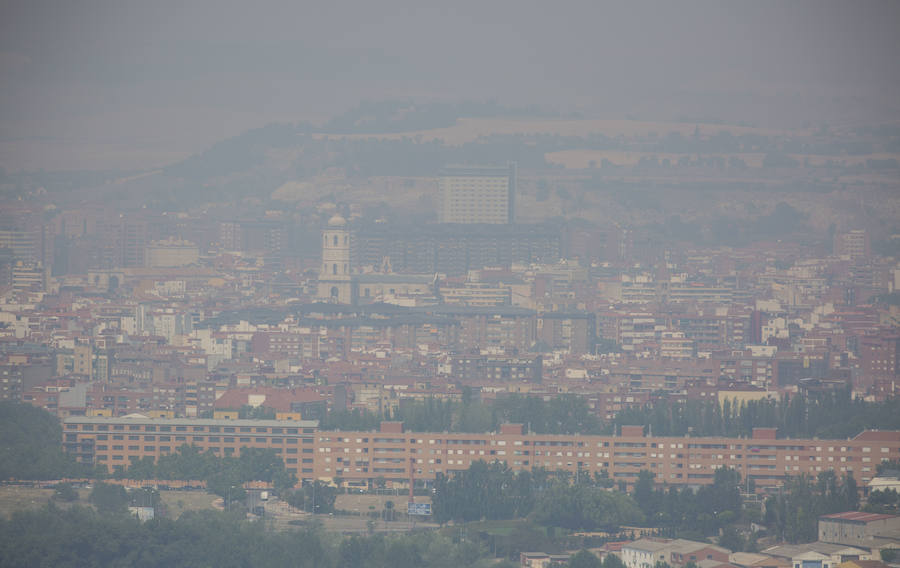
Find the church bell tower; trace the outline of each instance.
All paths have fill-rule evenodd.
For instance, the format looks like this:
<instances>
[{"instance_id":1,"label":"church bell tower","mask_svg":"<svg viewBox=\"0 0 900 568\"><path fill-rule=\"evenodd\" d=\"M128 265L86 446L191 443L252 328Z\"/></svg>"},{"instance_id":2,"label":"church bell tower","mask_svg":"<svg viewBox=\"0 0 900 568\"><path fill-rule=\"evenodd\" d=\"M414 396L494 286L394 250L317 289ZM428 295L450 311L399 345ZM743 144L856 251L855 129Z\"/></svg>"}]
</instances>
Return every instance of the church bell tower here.
<instances>
[{"instance_id":1,"label":"church bell tower","mask_svg":"<svg viewBox=\"0 0 900 568\"><path fill-rule=\"evenodd\" d=\"M322 264L320 270L318 285L318 298L322 301L343 304L353 304L353 290L350 263L350 233L345 219L339 215L334 215L328 222L327 226L322 233Z\"/></svg>"}]
</instances>

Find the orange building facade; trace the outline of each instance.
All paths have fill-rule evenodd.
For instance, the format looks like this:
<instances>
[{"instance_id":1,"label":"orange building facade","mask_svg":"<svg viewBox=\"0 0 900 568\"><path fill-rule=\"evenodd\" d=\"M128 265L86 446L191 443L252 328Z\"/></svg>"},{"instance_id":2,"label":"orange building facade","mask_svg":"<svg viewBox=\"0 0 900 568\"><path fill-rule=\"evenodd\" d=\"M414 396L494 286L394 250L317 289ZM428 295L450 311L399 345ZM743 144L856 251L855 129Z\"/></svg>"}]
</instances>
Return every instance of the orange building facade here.
<instances>
[{"instance_id":1,"label":"orange building facade","mask_svg":"<svg viewBox=\"0 0 900 568\"><path fill-rule=\"evenodd\" d=\"M849 440L795 439L776 439L774 429L757 429L752 438L644 436L642 426L625 426L617 436L548 435L525 433L521 424L502 425L500 432L479 434L405 432L401 423L386 422L375 432L319 431L317 421L171 419L70 417L63 420L64 448L80 461L106 465L110 471L146 456L157 458L188 444L221 456L239 455L242 447L271 448L282 457L287 468L303 481L340 479L353 486L369 485L382 476L391 485L407 485L413 465L415 480L428 483L438 475L466 469L476 460L502 461L515 470L541 468L591 475L606 470L615 483L631 487L642 469L654 473L657 484L697 486L712 483L716 469L723 466L736 469L748 485L751 481L758 490L780 486L786 477L807 474L814 477L823 471L851 474L861 486L875 476L877 464L885 460L900 460L900 431L866 431Z\"/></svg>"}]
</instances>

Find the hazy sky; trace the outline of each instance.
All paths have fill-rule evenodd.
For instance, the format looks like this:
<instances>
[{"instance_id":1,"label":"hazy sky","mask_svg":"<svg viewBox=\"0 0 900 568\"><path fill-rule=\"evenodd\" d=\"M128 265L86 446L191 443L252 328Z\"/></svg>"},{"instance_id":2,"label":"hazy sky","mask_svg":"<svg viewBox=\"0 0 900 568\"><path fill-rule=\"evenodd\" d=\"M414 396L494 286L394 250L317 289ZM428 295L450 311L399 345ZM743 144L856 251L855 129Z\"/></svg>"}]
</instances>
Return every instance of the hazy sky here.
<instances>
[{"instance_id":1,"label":"hazy sky","mask_svg":"<svg viewBox=\"0 0 900 568\"><path fill-rule=\"evenodd\" d=\"M510 104L538 104L600 116L673 120L680 116L791 125L807 120L896 120L900 114L900 3L844 1L722 2L631 2L425 1L284 2L46 1L30 0L0 3L0 166L8 169L138 167L161 165L198 151L220 139L269 122L325 118L367 99L480 100L491 98Z\"/></svg>"}]
</instances>

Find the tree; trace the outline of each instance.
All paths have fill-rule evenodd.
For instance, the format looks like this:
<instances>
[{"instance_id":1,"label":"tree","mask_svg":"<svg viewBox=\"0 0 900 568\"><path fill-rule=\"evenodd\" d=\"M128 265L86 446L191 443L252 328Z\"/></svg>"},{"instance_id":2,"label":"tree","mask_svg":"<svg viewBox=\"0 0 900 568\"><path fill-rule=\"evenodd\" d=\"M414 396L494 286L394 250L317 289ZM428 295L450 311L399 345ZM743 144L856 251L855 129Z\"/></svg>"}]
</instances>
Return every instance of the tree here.
<instances>
[{"instance_id":1,"label":"tree","mask_svg":"<svg viewBox=\"0 0 900 568\"><path fill-rule=\"evenodd\" d=\"M239 418L244 419L267 419L274 420L276 416L275 410L273 408L262 406L263 405L257 406L244 405L239 410Z\"/></svg>"},{"instance_id":2,"label":"tree","mask_svg":"<svg viewBox=\"0 0 900 568\"><path fill-rule=\"evenodd\" d=\"M732 526L726 526L723 530L718 542L718 545L731 551L732 552L739 552L743 550L745 545L744 539L738 531Z\"/></svg>"},{"instance_id":3,"label":"tree","mask_svg":"<svg viewBox=\"0 0 900 568\"><path fill-rule=\"evenodd\" d=\"M583 549L582 550L571 556L568 563L568 568L601 568L602 564L600 560L593 554L587 550Z\"/></svg>"},{"instance_id":4,"label":"tree","mask_svg":"<svg viewBox=\"0 0 900 568\"><path fill-rule=\"evenodd\" d=\"M282 495L282 497L292 508L304 510L305 495L303 490L295 490L293 491L289 491Z\"/></svg>"},{"instance_id":5,"label":"tree","mask_svg":"<svg viewBox=\"0 0 900 568\"><path fill-rule=\"evenodd\" d=\"M67 477L80 477L90 475L91 470L89 466L77 463L62 450L62 429L57 418L49 413L32 405L3 401L0 405L0 479L57 479Z\"/></svg>"},{"instance_id":6,"label":"tree","mask_svg":"<svg viewBox=\"0 0 900 568\"><path fill-rule=\"evenodd\" d=\"M713 484L701 487L696 496L700 511L708 517L708 525L702 529L710 532L738 519L742 511L742 499L740 493L740 475L735 469L720 467L715 471Z\"/></svg>"},{"instance_id":7,"label":"tree","mask_svg":"<svg viewBox=\"0 0 900 568\"><path fill-rule=\"evenodd\" d=\"M895 460L893 461L888 461L886 460L879 463L876 467L877 475L882 475L889 471L900 471L900 461Z\"/></svg>"},{"instance_id":8,"label":"tree","mask_svg":"<svg viewBox=\"0 0 900 568\"><path fill-rule=\"evenodd\" d=\"M535 509L535 519L539 524L556 526L572 530L594 530L600 528L608 530L616 530L623 525L629 525L642 522L645 518L640 509L630 496L617 492L612 492L596 487L581 485L569 485L558 481L541 494Z\"/></svg>"},{"instance_id":9,"label":"tree","mask_svg":"<svg viewBox=\"0 0 900 568\"><path fill-rule=\"evenodd\" d=\"M337 490L330 485L315 479L312 483L305 484L302 489L304 494L303 506L304 510L315 514L324 513L330 513L334 512L334 506L337 496Z\"/></svg>"},{"instance_id":10,"label":"tree","mask_svg":"<svg viewBox=\"0 0 900 568\"><path fill-rule=\"evenodd\" d=\"M602 563L602 568L626 568L625 564L617 555L613 554L607 554Z\"/></svg>"},{"instance_id":11,"label":"tree","mask_svg":"<svg viewBox=\"0 0 900 568\"><path fill-rule=\"evenodd\" d=\"M286 469L282 469L273 473L273 479L272 479L274 490L279 496L293 488L297 485L298 479L294 473Z\"/></svg>"},{"instance_id":12,"label":"tree","mask_svg":"<svg viewBox=\"0 0 900 568\"><path fill-rule=\"evenodd\" d=\"M634 500L648 518L653 518L655 511L655 504L656 502L654 488L654 474L647 470L641 470L638 475L638 478L634 485L633 496Z\"/></svg>"},{"instance_id":13,"label":"tree","mask_svg":"<svg viewBox=\"0 0 900 568\"><path fill-rule=\"evenodd\" d=\"M127 476L129 479L142 480L152 479L156 478L157 469L154 457L150 456L145 456L139 459L135 459L130 465L127 471Z\"/></svg>"},{"instance_id":14,"label":"tree","mask_svg":"<svg viewBox=\"0 0 900 568\"><path fill-rule=\"evenodd\" d=\"M89 495L89 500L96 508L100 513L122 513L127 511L129 500L127 493L123 487L116 485L97 482Z\"/></svg>"},{"instance_id":15,"label":"tree","mask_svg":"<svg viewBox=\"0 0 900 568\"><path fill-rule=\"evenodd\" d=\"M895 490L890 488L885 490L874 490L869 494L864 511L868 512L886 514L895 514L900 506L900 494Z\"/></svg>"}]
</instances>

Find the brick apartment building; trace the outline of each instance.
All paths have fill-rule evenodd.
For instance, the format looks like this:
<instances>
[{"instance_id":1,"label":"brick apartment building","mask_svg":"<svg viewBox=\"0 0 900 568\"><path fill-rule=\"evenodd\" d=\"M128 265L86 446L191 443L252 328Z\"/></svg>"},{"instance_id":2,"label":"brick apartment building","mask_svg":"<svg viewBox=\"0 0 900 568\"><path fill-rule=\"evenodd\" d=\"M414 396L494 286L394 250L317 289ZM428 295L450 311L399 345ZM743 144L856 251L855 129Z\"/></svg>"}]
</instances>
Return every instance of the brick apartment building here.
<instances>
[{"instance_id":1,"label":"brick apartment building","mask_svg":"<svg viewBox=\"0 0 900 568\"><path fill-rule=\"evenodd\" d=\"M110 471L145 456L160 457L188 443L221 456L239 455L241 447L273 448L282 457L288 469L302 480L341 478L355 485L364 485L382 476L392 484L406 484L414 462L416 479L429 483L438 474L467 469L474 460L501 461L516 470L539 467L592 474L606 470L617 484L631 487L641 470L654 472L657 483L697 486L712 483L716 468L723 466L733 467L760 490L780 486L787 475L813 474L828 470L852 474L862 486L875 476L876 465L883 460L900 460L900 431L866 431L849 440L776 439L774 429L756 429L752 438L644 436L642 426L625 426L617 436L550 435L525 433L522 425L510 424L502 426L500 432L482 434L405 432L401 423L384 422L378 432L319 431L317 421L165 419L138 417L108 418L72 416L64 419L64 448L82 462L106 464Z\"/></svg>"}]
</instances>

